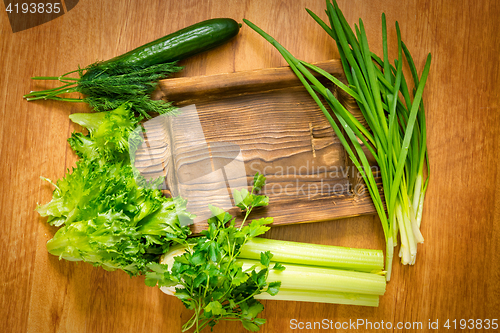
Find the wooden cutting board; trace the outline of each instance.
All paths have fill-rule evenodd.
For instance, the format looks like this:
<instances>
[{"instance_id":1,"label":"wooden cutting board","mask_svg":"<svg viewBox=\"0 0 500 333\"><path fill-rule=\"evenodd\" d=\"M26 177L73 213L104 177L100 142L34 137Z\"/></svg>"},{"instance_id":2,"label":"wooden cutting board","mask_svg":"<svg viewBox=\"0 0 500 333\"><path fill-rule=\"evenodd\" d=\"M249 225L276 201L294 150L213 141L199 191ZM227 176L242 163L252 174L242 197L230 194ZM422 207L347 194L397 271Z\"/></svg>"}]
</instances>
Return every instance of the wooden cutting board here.
<instances>
[{"instance_id":1,"label":"wooden cutting board","mask_svg":"<svg viewBox=\"0 0 500 333\"><path fill-rule=\"evenodd\" d=\"M323 114L289 67L258 70L205 76L174 78L161 81L154 97L165 99L184 110L179 116L150 126L146 131L146 143L137 153L137 166L152 175L167 177L163 188L166 195L180 195L188 199L188 209L199 217L191 228L195 234L205 228L209 204L220 204L231 213L241 219L242 215L232 200L231 190L251 186L254 174L258 172L266 175L267 183L262 192L270 197L270 206L257 209L252 213L251 218L274 216L274 225L281 225L321 221L375 213L375 209L359 175L350 162L341 144ZM340 79L344 79L340 61L335 60L315 64ZM343 104L355 115L360 115L354 103L331 83L330 88ZM228 167L237 162L238 173Z\"/></svg>"}]
</instances>

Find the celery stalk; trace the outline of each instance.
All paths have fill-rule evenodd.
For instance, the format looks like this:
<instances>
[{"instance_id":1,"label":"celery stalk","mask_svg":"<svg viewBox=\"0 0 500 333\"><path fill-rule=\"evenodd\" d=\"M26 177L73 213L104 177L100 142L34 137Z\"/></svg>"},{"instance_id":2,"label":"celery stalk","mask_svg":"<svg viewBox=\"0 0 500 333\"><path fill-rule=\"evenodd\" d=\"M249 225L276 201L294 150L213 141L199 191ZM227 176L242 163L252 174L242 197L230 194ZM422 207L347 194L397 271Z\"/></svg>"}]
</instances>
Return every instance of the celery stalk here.
<instances>
[{"instance_id":1,"label":"celery stalk","mask_svg":"<svg viewBox=\"0 0 500 333\"><path fill-rule=\"evenodd\" d=\"M239 258L259 260L261 252L270 251L273 255L273 260L282 263L288 263L335 268L365 272L379 272L383 270L384 264L384 256L381 250L362 249L324 245L285 241L262 238L254 238L246 243L240 250Z\"/></svg>"},{"instance_id":2,"label":"celery stalk","mask_svg":"<svg viewBox=\"0 0 500 333\"><path fill-rule=\"evenodd\" d=\"M377 295L343 293L334 292L312 291L294 290L281 288L277 295L273 296L266 293L263 293L255 296L256 299L265 300L294 301L308 302L325 303L342 304L364 306L378 307L379 303L379 296Z\"/></svg>"},{"instance_id":3,"label":"celery stalk","mask_svg":"<svg viewBox=\"0 0 500 333\"><path fill-rule=\"evenodd\" d=\"M328 292L353 293L359 294L382 295L385 293L386 281L384 276L377 274L349 271L327 268L290 264L286 263L283 271L270 270L268 276L267 283L281 281L281 288L288 290L300 290L305 291ZM243 271L254 267L258 268L262 267L259 261L246 259L238 259L237 261L242 263Z\"/></svg>"}]
</instances>

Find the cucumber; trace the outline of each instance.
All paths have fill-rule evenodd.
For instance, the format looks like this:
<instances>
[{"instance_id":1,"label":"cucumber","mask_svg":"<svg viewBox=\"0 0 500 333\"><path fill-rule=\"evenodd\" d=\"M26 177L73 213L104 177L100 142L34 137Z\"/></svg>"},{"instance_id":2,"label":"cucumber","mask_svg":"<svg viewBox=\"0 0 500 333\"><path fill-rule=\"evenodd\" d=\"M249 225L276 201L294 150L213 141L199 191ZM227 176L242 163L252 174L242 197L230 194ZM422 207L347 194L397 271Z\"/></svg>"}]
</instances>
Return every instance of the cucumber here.
<instances>
[{"instance_id":1,"label":"cucumber","mask_svg":"<svg viewBox=\"0 0 500 333\"><path fill-rule=\"evenodd\" d=\"M216 47L226 42L238 34L240 26L235 20L228 18L216 18L200 22L141 46L135 49L106 61L100 62L93 67L87 70L85 74L80 78L83 80L89 80L105 73L102 69L111 67L126 68L136 68L141 69L153 65L181 60Z\"/></svg>"}]
</instances>

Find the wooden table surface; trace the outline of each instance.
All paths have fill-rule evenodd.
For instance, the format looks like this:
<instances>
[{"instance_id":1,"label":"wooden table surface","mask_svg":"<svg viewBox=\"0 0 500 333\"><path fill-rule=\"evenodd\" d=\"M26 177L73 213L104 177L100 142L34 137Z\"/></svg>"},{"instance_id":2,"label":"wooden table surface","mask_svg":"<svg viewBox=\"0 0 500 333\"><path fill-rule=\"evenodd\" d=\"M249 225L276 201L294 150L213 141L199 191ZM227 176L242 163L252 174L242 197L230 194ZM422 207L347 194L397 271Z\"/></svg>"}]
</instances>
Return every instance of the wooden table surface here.
<instances>
[{"instance_id":1,"label":"wooden table surface","mask_svg":"<svg viewBox=\"0 0 500 333\"><path fill-rule=\"evenodd\" d=\"M40 176L56 180L76 161L66 142L73 128L68 117L70 113L86 110L86 105L51 102L27 103L21 96L36 86L29 78L36 75L58 75L95 61L110 58L156 38L202 20L216 17L247 18L272 35L299 58L311 62L339 57L334 43L306 13L305 6L324 18L324 0L219 0L113 1L81 0L74 8L59 18L30 29L13 33L5 12L0 13L0 187L0 283L2 332L179 332L181 326L191 315L176 298L164 295L158 289L145 286L142 278L129 278L124 272L107 272L87 264L62 261L46 252L45 244L55 231L34 210L36 204L50 201L52 189ZM403 39L413 54L417 66L421 71L427 53L432 52L433 62L424 97L428 124L428 145L432 176L426 199L422 228L425 243L419 246L416 266L409 267L396 264L386 293L377 308L290 302L265 301L263 316L268 320L261 332L293 332L293 319L301 323L329 320L343 324L362 320L376 324L391 322L397 332L429 331L428 323L438 321L441 331L449 331L442 326L449 320L453 330L454 320L500 320L500 169L498 165L500 150L499 86L500 82L500 2L496 0L420 0L343 0L338 2L350 24L363 17L371 47L377 54L381 53L381 13L386 12L391 43L395 38L394 20L399 20ZM243 26L237 39L218 49L182 62L186 67L181 76L193 76L283 66L285 62L275 50L247 26ZM310 224L278 227L268 232L270 238L356 247L385 249L380 223L374 215ZM214 332L244 332L240 324L232 322L217 325ZM337 331L370 331L363 325ZM413 329L396 329L397 322L406 325ZM422 323L422 330L412 323Z\"/></svg>"}]
</instances>

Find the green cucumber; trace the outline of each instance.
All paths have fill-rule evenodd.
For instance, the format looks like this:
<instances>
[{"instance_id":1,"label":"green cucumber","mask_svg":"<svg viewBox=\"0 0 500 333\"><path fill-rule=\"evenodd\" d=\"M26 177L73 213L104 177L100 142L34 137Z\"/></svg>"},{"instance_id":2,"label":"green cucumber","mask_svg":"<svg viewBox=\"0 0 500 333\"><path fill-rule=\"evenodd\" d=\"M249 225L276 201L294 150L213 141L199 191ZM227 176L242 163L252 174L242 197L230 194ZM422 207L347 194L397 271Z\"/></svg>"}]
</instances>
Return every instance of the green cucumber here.
<instances>
[{"instance_id":1,"label":"green cucumber","mask_svg":"<svg viewBox=\"0 0 500 333\"><path fill-rule=\"evenodd\" d=\"M240 26L235 20L228 18L216 18L200 22L141 46L133 50L103 62L98 63L95 67L90 68L82 77L83 80L92 79L103 73L102 68L116 65L120 67L138 68L139 69L158 64L177 61L211 49L223 44L238 34Z\"/></svg>"}]
</instances>

